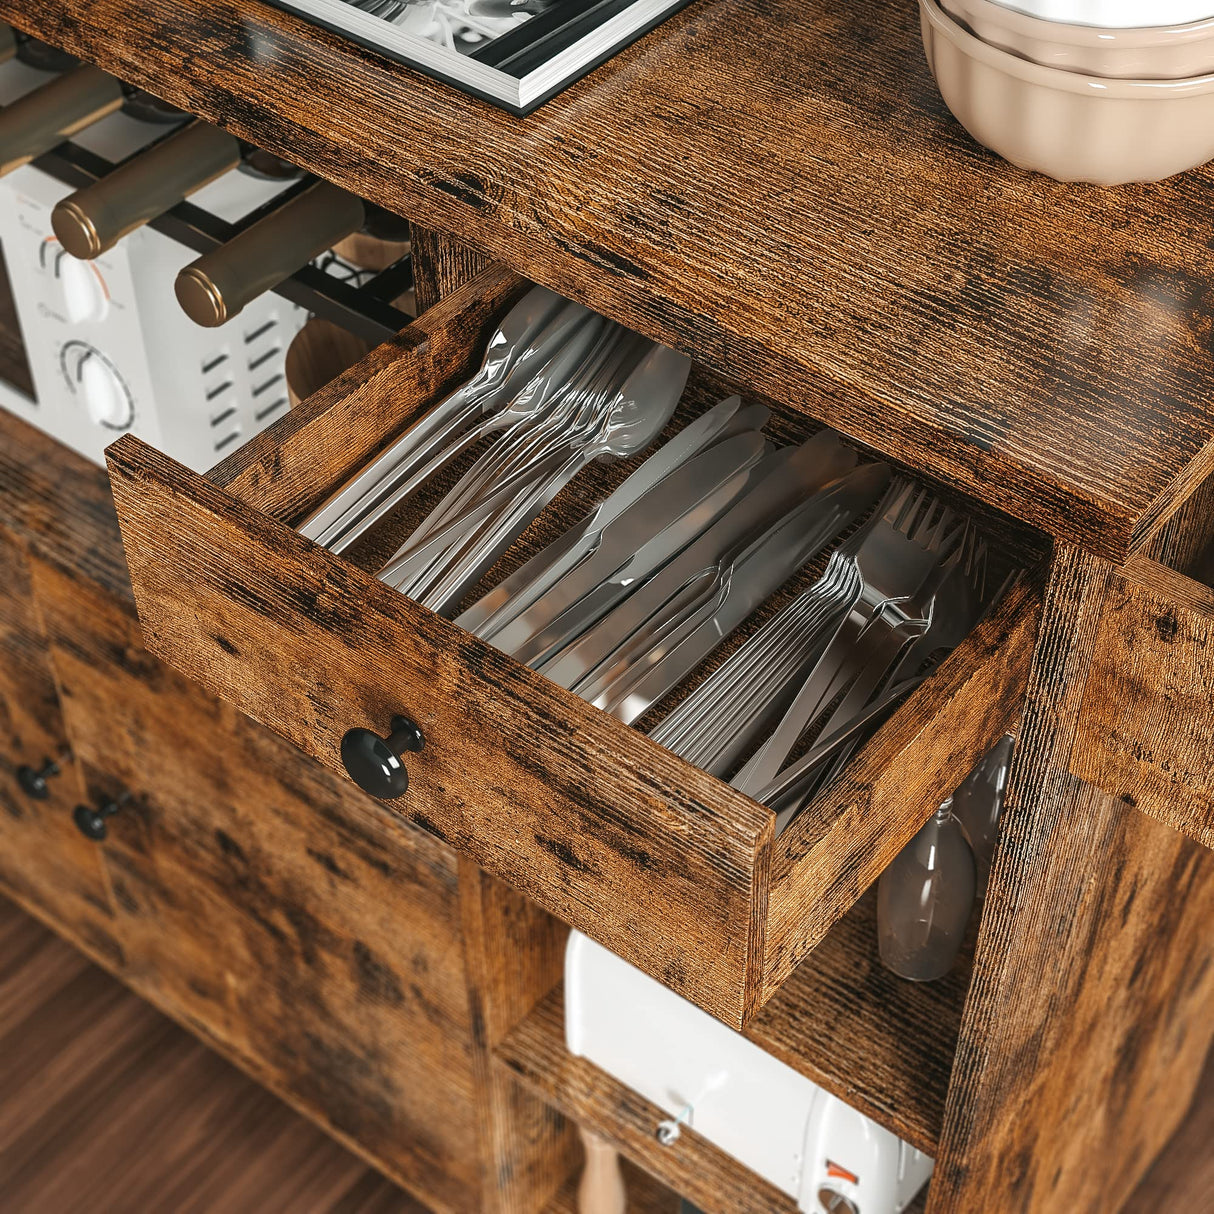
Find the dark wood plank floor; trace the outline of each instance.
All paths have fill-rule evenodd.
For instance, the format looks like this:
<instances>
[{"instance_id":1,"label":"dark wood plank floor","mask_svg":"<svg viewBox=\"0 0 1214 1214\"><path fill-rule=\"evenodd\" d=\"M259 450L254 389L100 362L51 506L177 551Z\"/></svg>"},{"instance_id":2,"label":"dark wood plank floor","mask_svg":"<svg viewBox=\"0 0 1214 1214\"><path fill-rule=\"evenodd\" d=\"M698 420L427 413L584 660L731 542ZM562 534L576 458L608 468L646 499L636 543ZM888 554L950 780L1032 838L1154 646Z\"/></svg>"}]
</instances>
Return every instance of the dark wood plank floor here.
<instances>
[{"instance_id":1,"label":"dark wood plank floor","mask_svg":"<svg viewBox=\"0 0 1214 1214\"><path fill-rule=\"evenodd\" d=\"M0 897L0 1209L6 1214L349 1214L427 1214L423 1207L32 919Z\"/></svg>"},{"instance_id":2,"label":"dark wood plank floor","mask_svg":"<svg viewBox=\"0 0 1214 1214\"><path fill-rule=\"evenodd\" d=\"M0 1209L5 1214L375 1214L428 1214L419 1204L22 912L0 897ZM1121 1214L1214 1214L1214 1056L1210 1057L1190 1115ZM671 1211L675 1202L667 1190L632 1175L636 1212ZM550 1208L563 1213L574 1208L573 1184Z\"/></svg>"}]
</instances>

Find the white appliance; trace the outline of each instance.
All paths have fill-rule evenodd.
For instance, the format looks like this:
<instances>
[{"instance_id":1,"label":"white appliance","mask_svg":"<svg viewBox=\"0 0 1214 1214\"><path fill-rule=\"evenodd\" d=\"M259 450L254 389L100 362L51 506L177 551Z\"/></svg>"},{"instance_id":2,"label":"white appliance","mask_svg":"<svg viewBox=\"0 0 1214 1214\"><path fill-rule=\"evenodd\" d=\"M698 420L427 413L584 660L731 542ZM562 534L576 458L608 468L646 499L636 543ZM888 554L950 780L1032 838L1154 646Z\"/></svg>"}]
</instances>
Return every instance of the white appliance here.
<instances>
[{"instance_id":1,"label":"white appliance","mask_svg":"<svg viewBox=\"0 0 1214 1214\"><path fill-rule=\"evenodd\" d=\"M570 1053L588 1059L665 1111L670 1119L653 1128L660 1141L676 1142L681 1124L688 1126L796 1200L801 1210L818 1214L898 1214L929 1179L934 1161L687 1001L575 930L568 939L565 966L566 1038Z\"/></svg>"},{"instance_id":2,"label":"white appliance","mask_svg":"<svg viewBox=\"0 0 1214 1214\"><path fill-rule=\"evenodd\" d=\"M286 347L307 319L307 311L276 295L267 293L222 327L205 330L188 319L175 301L174 279L197 254L147 226L130 234L96 261L80 261L65 253L53 236L50 218L55 203L73 190L29 165L0 179L0 240L35 391L34 398L0 379L0 404L98 464L104 464L103 449L123 433L132 432L196 471L205 471L289 408L284 369ZM192 196L190 201L231 223L280 194L291 182L262 180L235 169ZM115 163L163 135L165 129L118 112L81 132L73 141ZM0 67L0 103L6 104L54 77L14 60Z\"/></svg>"}]
</instances>

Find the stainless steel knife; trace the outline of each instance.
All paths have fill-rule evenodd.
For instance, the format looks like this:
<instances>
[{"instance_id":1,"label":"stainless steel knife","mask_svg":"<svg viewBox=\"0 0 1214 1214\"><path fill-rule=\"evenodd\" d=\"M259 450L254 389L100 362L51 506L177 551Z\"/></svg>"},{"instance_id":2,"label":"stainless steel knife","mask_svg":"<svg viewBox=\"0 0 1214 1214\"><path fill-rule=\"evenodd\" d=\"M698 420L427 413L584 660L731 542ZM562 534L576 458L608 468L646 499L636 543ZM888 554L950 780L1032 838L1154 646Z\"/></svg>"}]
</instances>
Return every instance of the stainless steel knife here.
<instances>
[{"instance_id":1,"label":"stainless steel knife","mask_svg":"<svg viewBox=\"0 0 1214 1214\"><path fill-rule=\"evenodd\" d=\"M744 549L721 572L716 609L688 635L674 644L667 643L631 664L626 672L589 695L579 686L577 690L600 707L628 723L636 719L678 683L771 594L875 502L889 480L889 468L883 464L869 464L850 473L791 510Z\"/></svg>"},{"instance_id":2,"label":"stainless steel knife","mask_svg":"<svg viewBox=\"0 0 1214 1214\"><path fill-rule=\"evenodd\" d=\"M536 662L575 639L713 523L744 489L749 471L771 450L765 439L753 431L722 442L699 454L653 487L604 528L593 554L567 573L553 587L494 635L492 643L524 664Z\"/></svg>"},{"instance_id":3,"label":"stainless steel knife","mask_svg":"<svg viewBox=\"0 0 1214 1214\"><path fill-rule=\"evenodd\" d=\"M659 613L662 607L688 583L700 578L724 557L825 484L854 467L855 457L831 432L823 432L798 448L785 448L768 457L751 471L746 491L734 507L712 527L580 639L537 668L563 686L573 688Z\"/></svg>"},{"instance_id":4,"label":"stainless steel knife","mask_svg":"<svg viewBox=\"0 0 1214 1214\"><path fill-rule=\"evenodd\" d=\"M537 554L457 618L457 624L487 640L596 549L603 529L631 504L685 462L717 440L733 431L744 415L756 419L756 429L766 420L767 410L762 410L762 422L755 407L742 410L740 397L734 396L722 401L679 432L635 470L609 497L581 522Z\"/></svg>"}]
</instances>

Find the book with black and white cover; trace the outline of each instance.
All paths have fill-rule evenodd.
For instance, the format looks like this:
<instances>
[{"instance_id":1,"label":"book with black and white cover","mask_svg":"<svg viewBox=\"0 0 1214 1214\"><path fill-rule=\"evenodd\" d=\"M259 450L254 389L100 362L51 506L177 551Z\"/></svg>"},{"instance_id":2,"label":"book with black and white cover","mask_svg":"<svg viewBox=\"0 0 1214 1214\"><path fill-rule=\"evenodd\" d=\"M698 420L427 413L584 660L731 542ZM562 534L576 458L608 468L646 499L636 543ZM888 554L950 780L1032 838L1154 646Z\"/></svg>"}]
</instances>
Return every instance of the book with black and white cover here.
<instances>
[{"instance_id":1,"label":"book with black and white cover","mask_svg":"<svg viewBox=\"0 0 1214 1214\"><path fill-rule=\"evenodd\" d=\"M274 4L518 114L526 114L654 27L689 0L270 0Z\"/></svg>"}]
</instances>

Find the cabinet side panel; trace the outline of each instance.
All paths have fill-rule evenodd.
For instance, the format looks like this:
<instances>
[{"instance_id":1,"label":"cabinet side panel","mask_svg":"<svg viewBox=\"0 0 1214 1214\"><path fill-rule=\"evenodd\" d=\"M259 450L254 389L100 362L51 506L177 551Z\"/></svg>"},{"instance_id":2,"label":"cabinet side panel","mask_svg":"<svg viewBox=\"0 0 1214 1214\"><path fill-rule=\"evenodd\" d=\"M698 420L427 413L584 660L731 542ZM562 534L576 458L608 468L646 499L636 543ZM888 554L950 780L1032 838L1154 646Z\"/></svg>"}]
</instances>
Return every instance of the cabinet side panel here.
<instances>
[{"instance_id":1,"label":"cabinet side panel","mask_svg":"<svg viewBox=\"0 0 1214 1214\"><path fill-rule=\"evenodd\" d=\"M460 861L460 891L469 998L479 1090L478 1109L481 1123L483 1171L483 1214L538 1214L569 1177L578 1159L573 1126L557 1111L493 1063L493 1051L516 1024L561 981L567 928L528 899L465 859Z\"/></svg>"},{"instance_id":2,"label":"cabinet side panel","mask_svg":"<svg viewBox=\"0 0 1214 1214\"><path fill-rule=\"evenodd\" d=\"M988 893L946 1114L942 1148L930 1195L931 1214L969 1214L976 1210L1109 1212L1118 1208L1182 1118L1214 1030L1209 1008L1214 994L1214 939L1208 930L1214 910L1214 857L1191 841L1077 780L1068 769L1097 626L1111 574L1110 566L1066 548L1055 557L1017 754L1010 774L1006 816Z\"/></svg>"},{"instance_id":3,"label":"cabinet side panel","mask_svg":"<svg viewBox=\"0 0 1214 1214\"><path fill-rule=\"evenodd\" d=\"M490 260L485 254L442 233L414 225L411 229L415 292L419 314L427 310L474 278L490 265Z\"/></svg>"},{"instance_id":4,"label":"cabinet side panel","mask_svg":"<svg viewBox=\"0 0 1214 1214\"><path fill-rule=\"evenodd\" d=\"M1113 579L1098 635L1071 767L1075 774L1151 816L1182 831L1208 847L1214 847L1214 645L1214 592L1160 564L1136 559Z\"/></svg>"}]
</instances>

